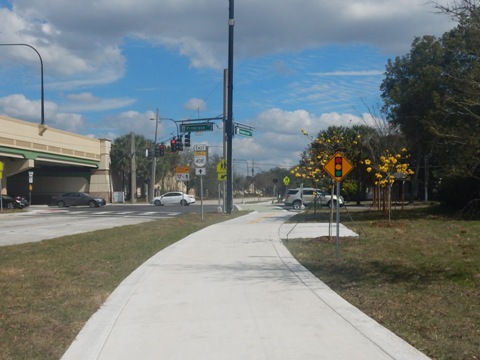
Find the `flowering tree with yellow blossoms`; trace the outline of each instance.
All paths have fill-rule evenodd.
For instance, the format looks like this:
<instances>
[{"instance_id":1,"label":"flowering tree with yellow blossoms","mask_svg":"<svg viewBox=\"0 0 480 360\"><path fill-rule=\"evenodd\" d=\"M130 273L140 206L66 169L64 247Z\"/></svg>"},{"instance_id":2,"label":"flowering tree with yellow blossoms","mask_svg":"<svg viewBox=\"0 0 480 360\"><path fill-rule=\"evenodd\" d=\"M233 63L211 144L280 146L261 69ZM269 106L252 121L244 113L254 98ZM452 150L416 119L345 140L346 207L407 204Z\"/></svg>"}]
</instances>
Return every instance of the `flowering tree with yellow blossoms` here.
<instances>
[{"instance_id":1,"label":"flowering tree with yellow blossoms","mask_svg":"<svg viewBox=\"0 0 480 360\"><path fill-rule=\"evenodd\" d=\"M395 181L400 178L403 179L414 174L413 170L411 169L408 161L409 157L406 148L402 148L400 152L394 152L386 149L376 162L369 159L364 160L363 162L366 166L366 172L374 174L374 183L377 187L382 188L387 190L386 199L387 202L386 207L388 210L389 222L391 219L391 190Z\"/></svg>"},{"instance_id":2,"label":"flowering tree with yellow blossoms","mask_svg":"<svg viewBox=\"0 0 480 360\"><path fill-rule=\"evenodd\" d=\"M324 131L319 133L317 137L310 136L304 129L301 130L303 135L310 139L310 144L307 150L303 152L301 161L296 167L291 170L291 174L303 182L310 182L313 187L319 187L319 183L331 183L330 178L326 173L323 168L328 161L337 151L346 152L350 152L353 146L357 145L359 136L353 129L341 127L332 127Z\"/></svg>"},{"instance_id":3,"label":"flowering tree with yellow blossoms","mask_svg":"<svg viewBox=\"0 0 480 360\"><path fill-rule=\"evenodd\" d=\"M334 194L334 182L328 174L324 171L324 166L336 152L340 152L351 155L358 144L360 138L357 129L342 127L329 127L326 131L322 131L315 137L311 136L303 129L301 130L303 135L309 138L310 142L309 147L303 152L300 164L291 170L291 174L303 183L308 182L314 187L327 190L329 188L332 198ZM333 223L333 207L331 207L330 214L330 222ZM331 227L328 235L331 236Z\"/></svg>"}]
</instances>

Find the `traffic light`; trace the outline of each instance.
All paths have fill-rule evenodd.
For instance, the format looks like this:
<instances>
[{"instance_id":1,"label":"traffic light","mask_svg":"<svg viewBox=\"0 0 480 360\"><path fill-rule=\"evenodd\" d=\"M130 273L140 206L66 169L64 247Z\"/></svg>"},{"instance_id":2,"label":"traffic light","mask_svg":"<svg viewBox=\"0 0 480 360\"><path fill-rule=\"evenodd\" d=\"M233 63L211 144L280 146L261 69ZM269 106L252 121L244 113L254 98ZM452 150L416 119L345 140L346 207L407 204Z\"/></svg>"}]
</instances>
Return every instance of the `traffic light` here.
<instances>
[{"instance_id":1,"label":"traffic light","mask_svg":"<svg viewBox=\"0 0 480 360\"><path fill-rule=\"evenodd\" d=\"M184 143L185 147L189 148L191 145L191 133L189 132L185 134L185 139Z\"/></svg>"},{"instance_id":2,"label":"traffic light","mask_svg":"<svg viewBox=\"0 0 480 360\"><path fill-rule=\"evenodd\" d=\"M159 157L160 155L160 151L159 146L156 146L154 150L154 153L155 157Z\"/></svg>"},{"instance_id":3,"label":"traffic light","mask_svg":"<svg viewBox=\"0 0 480 360\"><path fill-rule=\"evenodd\" d=\"M161 157L163 157L165 154L165 145L162 143L158 145L159 155Z\"/></svg>"},{"instance_id":4,"label":"traffic light","mask_svg":"<svg viewBox=\"0 0 480 360\"><path fill-rule=\"evenodd\" d=\"M177 150L177 143L176 139L171 139L170 144L170 149L172 153L176 152Z\"/></svg>"},{"instance_id":5,"label":"traffic light","mask_svg":"<svg viewBox=\"0 0 480 360\"><path fill-rule=\"evenodd\" d=\"M152 149L148 149L147 148L146 153L148 159L152 159L154 151Z\"/></svg>"},{"instance_id":6,"label":"traffic light","mask_svg":"<svg viewBox=\"0 0 480 360\"><path fill-rule=\"evenodd\" d=\"M335 177L341 178L342 176L343 178L343 171L342 167L343 159L341 156L335 156L335 160L334 161L335 167L334 169L335 173Z\"/></svg>"},{"instance_id":7,"label":"traffic light","mask_svg":"<svg viewBox=\"0 0 480 360\"><path fill-rule=\"evenodd\" d=\"M177 137L176 146L177 150L179 151L183 151L183 144L182 140L183 136L181 135Z\"/></svg>"}]
</instances>

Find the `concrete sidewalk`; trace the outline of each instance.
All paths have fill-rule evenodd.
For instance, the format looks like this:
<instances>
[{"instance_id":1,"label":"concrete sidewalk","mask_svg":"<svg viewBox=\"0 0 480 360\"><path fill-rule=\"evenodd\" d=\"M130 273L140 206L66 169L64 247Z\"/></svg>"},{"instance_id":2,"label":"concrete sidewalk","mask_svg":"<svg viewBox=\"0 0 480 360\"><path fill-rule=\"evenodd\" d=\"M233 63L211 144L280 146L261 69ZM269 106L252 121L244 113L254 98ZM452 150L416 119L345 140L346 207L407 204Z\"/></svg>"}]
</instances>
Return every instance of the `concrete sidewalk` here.
<instances>
[{"instance_id":1,"label":"concrete sidewalk","mask_svg":"<svg viewBox=\"0 0 480 360\"><path fill-rule=\"evenodd\" d=\"M290 231L289 239L293 239L292 225L283 223L293 214L279 209L268 212L256 212L211 226L191 235L155 255L128 277L112 294L100 309L91 318L63 357L64 360L115 359L241 360L344 359L428 359L427 357L345 301L298 263L281 243L280 236ZM313 236L322 236L315 227ZM305 228L298 237L306 237Z\"/></svg>"}]
</instances>

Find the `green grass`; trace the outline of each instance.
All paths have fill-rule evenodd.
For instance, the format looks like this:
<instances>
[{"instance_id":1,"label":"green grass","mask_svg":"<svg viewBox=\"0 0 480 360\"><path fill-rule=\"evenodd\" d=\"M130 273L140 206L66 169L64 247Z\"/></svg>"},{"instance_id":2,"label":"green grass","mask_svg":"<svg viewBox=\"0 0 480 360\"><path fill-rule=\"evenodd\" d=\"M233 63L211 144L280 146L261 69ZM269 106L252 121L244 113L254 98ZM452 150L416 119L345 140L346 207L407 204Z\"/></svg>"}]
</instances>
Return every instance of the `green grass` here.
<instances>
[{"instance_id":1,"label":"green grass","mask_svg":"<svg viewBox=\"0 0 480 360\"><path fill-rule=\"evenodd\" d=\"M205 214L203 221L199 215L190 214L170 219L104 230L33 243L14 246L0 247L0 359L59 359L86 322L124 278L154 254L189 234L214 223L231 218L241 214L236 213L229 217L219 214Z\"/></svg>"},{"instance_id":2,"label":"green grass","mask_svg":"<svg viewBox=\"0 0 480 360\"><path fill-rule=\"evenodd\" d=\"M480 359L480 221L462 221L449 214L440 211L437 207L393 211L393 220L389 223L382 213L376 211L342 212L341 223L360 234L359 238L342 238L340 244L340 257L336 258L335 239L309 239L305 241L290 241L285 244L295 257L313 273L348 301L432 358L437 359ZM328 211L323 211L314 215L310 214L297 216L296 221L328 221Z\"/></svg>"}]
</instances>

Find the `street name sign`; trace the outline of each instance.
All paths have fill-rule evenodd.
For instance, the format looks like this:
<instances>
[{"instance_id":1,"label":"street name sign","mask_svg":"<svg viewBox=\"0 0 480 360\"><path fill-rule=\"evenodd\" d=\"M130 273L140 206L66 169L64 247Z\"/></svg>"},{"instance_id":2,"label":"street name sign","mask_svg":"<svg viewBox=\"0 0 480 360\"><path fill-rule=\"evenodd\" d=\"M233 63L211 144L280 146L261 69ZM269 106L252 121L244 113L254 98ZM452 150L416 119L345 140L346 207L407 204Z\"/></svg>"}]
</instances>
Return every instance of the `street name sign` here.
<instances>
[{"instance_id":1,"label":"street name sign","mask_svg":"<svg viewBox=\"0 0 480 360\"><path fill-rule=\"evenodd\" d=\"M196 132L209 131L213 131L213 123L198 123L194 124L181 124L180 126L180 130L182 133L185 132Z\"/></svg>"},{"instance_id":2,"label":"street name sign","mask_svg":"<svg viewBox=\"0 0 480 360\"><path fill-rule=\"evenodd\" d=\"M250 129L245 128L236 126L238 127L235 127L235 134L238 135L248 137L252 137L253 135L253 131Z\"/></svg>"}]
</instances>

